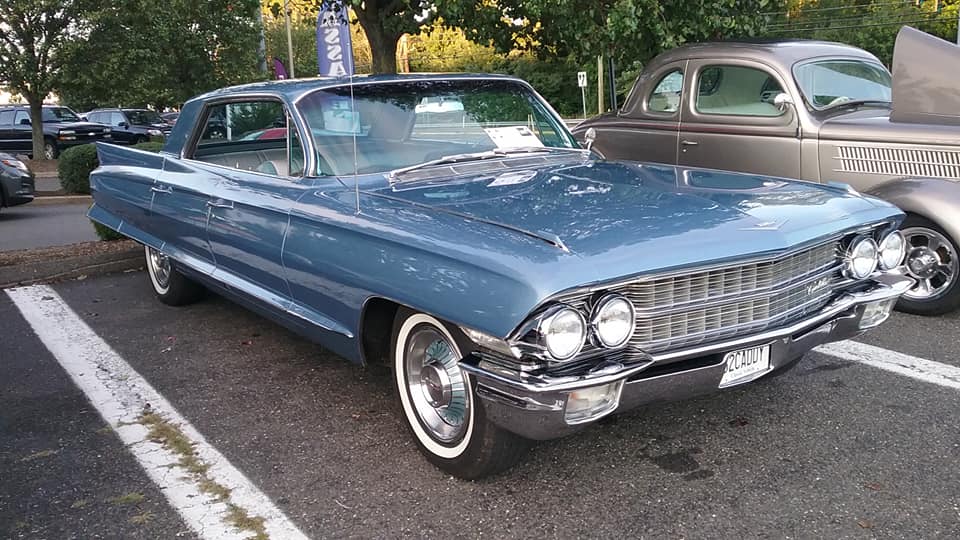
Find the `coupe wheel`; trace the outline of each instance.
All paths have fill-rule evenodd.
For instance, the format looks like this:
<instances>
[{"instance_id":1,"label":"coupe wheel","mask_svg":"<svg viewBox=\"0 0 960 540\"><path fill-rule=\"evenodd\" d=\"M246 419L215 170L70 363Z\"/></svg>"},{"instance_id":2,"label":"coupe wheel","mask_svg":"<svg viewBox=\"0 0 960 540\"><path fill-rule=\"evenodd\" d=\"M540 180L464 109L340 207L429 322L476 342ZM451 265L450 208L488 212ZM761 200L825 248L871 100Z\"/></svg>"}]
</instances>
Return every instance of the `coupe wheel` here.
<instances>
[{"instance_id":1,"label":"coupe wheel","mask_svg":"<svg viewBox=\"0 0 960 540\"><path fill-rule=\"evenodd\" d=\"M907 243L906 247L907 253L905 264L906 272L917 281L916 285L901 297L897 307L901 311L922 315L938 315L950 312L960 307L960 287L958 277L960 270L957 244L941 227L923 217L909 214L903 225L902 230Z\"/></svg>"},{"instance_id":2,"label":"coupe wheel","mask_svg":"<svg viewBox=\"0 0 960 540\"><path fill-rule=\"evenodd\" d=\"M195 302L202 297L204 290L199 284L184 276L176 269L174 263L169 257L150 247L145 246L145 253L147 270L156 295L163 303L174 306L184 305Z\"/></svg>"},{"instance_id":3,"label":"coupe wheel","mask_svg":"<svg viewBox=\"0 0 960 540\"><path fill-rule=\"evenodd\" d=\"M405 419L420 450L430 462L446 472L463 479L475 479L502 471L510 467L522 456L528 445L526 440L495 425L486 419L481 400L477 399L469 376L458 367L462 356L456 341L444 325L429 315L401 309L395 318L391 354L395 381Z\"/></svg>"}]
</instances>

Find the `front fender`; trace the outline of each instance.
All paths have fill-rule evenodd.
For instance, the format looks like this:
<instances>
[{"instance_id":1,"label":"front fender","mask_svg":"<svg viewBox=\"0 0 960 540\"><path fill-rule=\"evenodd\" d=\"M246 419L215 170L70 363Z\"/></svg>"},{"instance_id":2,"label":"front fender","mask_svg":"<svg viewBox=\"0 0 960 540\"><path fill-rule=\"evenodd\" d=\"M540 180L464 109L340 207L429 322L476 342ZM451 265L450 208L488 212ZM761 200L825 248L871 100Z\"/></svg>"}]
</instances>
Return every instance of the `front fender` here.
<instances>
[{"instance_id":1,"label":"front fender","mask_svg":"<svg viewBox=\"0 0 960 540\"><path fill-rule=\"evenodd\" d=\"M934 178L904 178L892 180L877 186L866 193L894 204L906 212L923 216L940 226L955 242L960 241L960 183L950 180Z\"/></svg>"}]
</instances>

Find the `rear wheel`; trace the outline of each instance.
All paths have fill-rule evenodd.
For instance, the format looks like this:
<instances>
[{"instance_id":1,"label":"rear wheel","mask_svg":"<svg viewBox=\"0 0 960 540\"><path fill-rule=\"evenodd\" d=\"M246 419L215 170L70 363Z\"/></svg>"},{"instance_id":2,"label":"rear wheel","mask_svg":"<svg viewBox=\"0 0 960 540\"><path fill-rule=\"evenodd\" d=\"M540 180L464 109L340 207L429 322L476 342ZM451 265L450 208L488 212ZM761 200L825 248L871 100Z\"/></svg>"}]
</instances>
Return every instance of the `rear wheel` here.
<instances>
[{"instance_id":1,"label":"rear wheel","mask_svg":"<svg viewBox=\"0 0 960 540\"><path fill-rule=\"evenodd\" d=\"M185 305L196 301L203 297L204 290L202 286L186 277L175 268L174 262L167 256L149 246L145 246L146 265L150 279L156 294L160 301L168 305L175 306Z\"/></svg>"},{"instance_id":2,"label":"rear wheel","mask_svg":"<svg viewBox=\"0 0 960 540\"><path fill-rule=\"evenodd\" d=\"M901 230L906 240L907 253L905 267L909 276L917 280L916 285L901 297L897 305L897 310L920 315L940 315L960 308L960 287L958 277L960 266L957 243L940 226L923 217L910 214L904 222Z\"/></svg>"},{"instance_id":3,"label":"rear wheel","mask_svg":"<svg viewBox=\"0 0 960 540\"><path fill-rule=\"evenodd\" d=\"M405 419L419 449L431 463L446 472L463 479L474 479L498 473L512 466L523 454L529 445L528 441L495 425L486 419L481 400L477 399L469 376L458 367L462 357L456 341L444 325L429 315L401 309L395 318L391 351L391 357L395 381Z\"/></svg>"}]
</instances>

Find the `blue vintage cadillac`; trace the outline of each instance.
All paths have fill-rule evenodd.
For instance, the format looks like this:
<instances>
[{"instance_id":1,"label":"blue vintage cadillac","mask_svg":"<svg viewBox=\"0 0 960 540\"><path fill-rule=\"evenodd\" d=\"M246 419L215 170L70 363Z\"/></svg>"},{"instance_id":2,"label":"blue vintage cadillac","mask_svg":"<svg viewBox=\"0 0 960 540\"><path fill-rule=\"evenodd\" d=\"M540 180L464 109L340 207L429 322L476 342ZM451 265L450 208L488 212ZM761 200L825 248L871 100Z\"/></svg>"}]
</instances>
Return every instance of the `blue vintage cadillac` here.
<instances>
[{"instance_id":1,"label":"blue vintage cadillac","mask_svg":"<svg viewBox=\"0 0 960 540\"><path fill-rule=\"evenodd\" d=\"M767 177L647 163L605 161L579 147L551 107L524 81L486 74L275 81L219 90L188 101L163 151L159 154L100 144L100 167L90 177L95 201L89 217L144 244L151 285L162 302L178 306L198 299L205 287L227 296L357 362L392 365L403 414L420 449L432 463L461 478L475 478L505 469L517 460L528 442L567 435L613 412L742 384L787 370L815 345L851 337L886 320L894 301L913 283L900 272L905 243L897 228L903 216L895 207L847 188Z\"/></svg>"}]
</instances>

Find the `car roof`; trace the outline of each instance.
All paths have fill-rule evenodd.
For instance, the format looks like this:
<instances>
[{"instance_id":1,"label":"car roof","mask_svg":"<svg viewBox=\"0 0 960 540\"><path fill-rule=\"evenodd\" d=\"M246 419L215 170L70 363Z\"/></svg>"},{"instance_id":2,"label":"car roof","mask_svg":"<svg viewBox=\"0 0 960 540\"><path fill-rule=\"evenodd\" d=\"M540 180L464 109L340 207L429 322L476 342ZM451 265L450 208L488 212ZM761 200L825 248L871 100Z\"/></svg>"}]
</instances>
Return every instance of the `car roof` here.
<instances>
[{"instance_id":1,"label":"car roof","mask_svg":"<svg viewBox=\"0 0 960 540\"><path fill-rule=\"evenodd\" d=\"M189 101L200 99L208 99L216 97L228 97L235 94L263 93L281 96L294 100L304 94L315 90L345 85L351 81L358 85L363 84L429 80L443 81L456 80L472 80L476 79L522 81L514 77L505 75L464 73L417 73L413 74L369 75L358 75L351 78L345 77L322 77L264 81L229 87L216 90L197 96Z\"/></svg>"},{"instance_id":2,"label":"car roof","mask_svg":"<svg viewBox=\"0 0 960 540\"><path fill-rule=\"evenodd\" d=\"M827 41L800 39L744 39L740 40L718 41L686 44L661 54L656 59L656 64L667 63L683 59L708 58L753 59L772 64L779 64L789 67L799 61L820 57L853 57L877 61L876 57L868 52L853 46Z\"/></svg>"}]
</instances>

